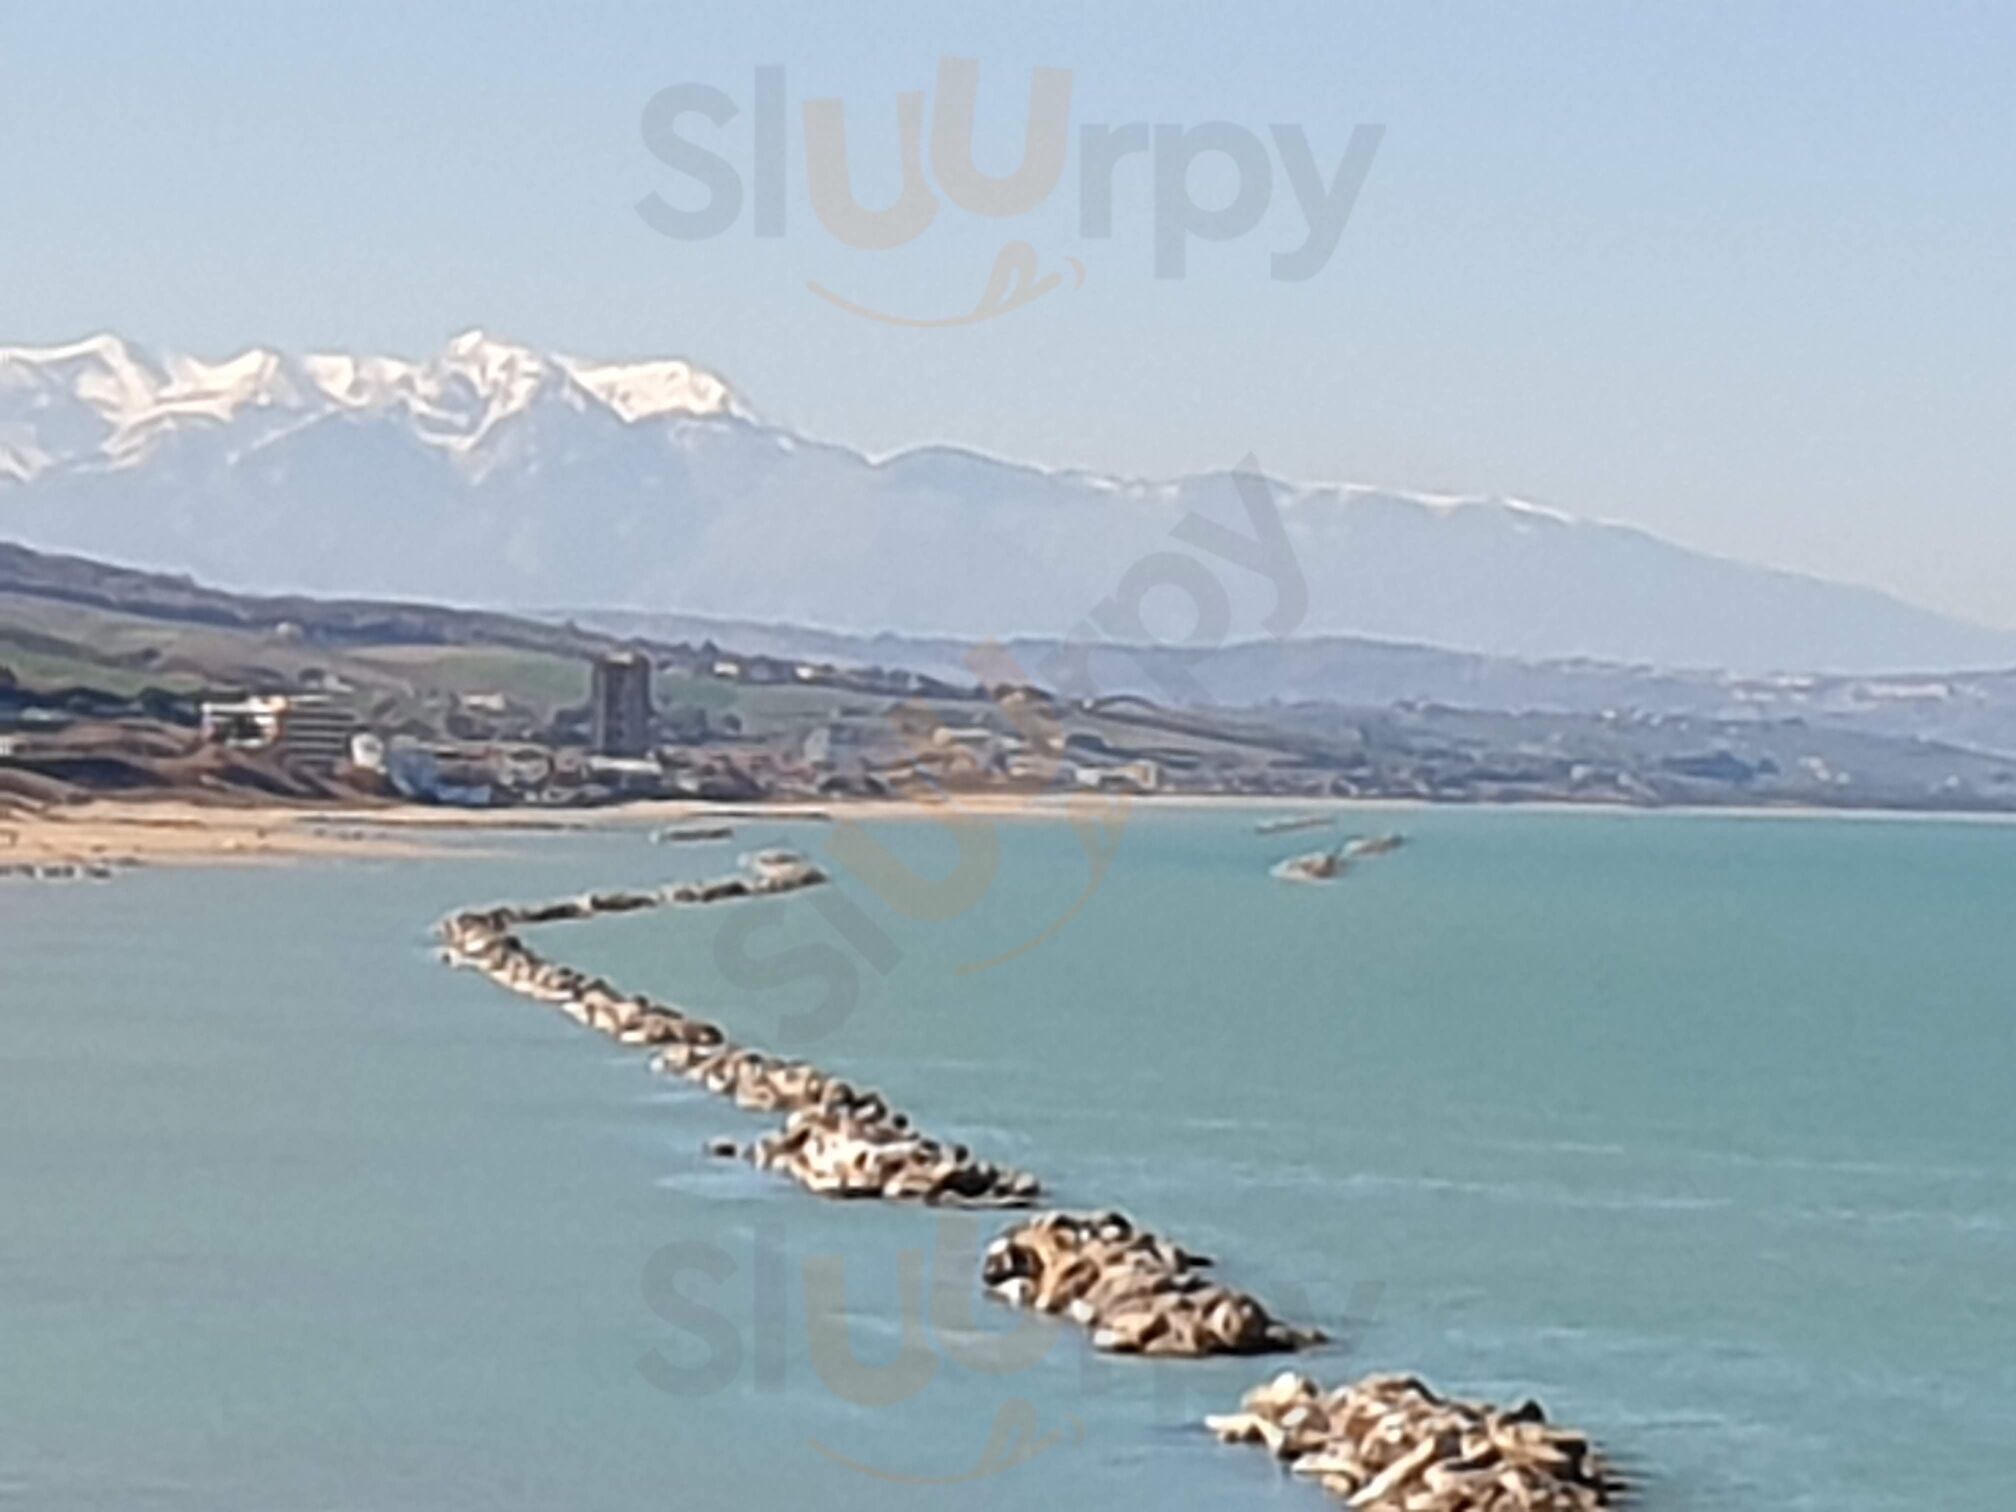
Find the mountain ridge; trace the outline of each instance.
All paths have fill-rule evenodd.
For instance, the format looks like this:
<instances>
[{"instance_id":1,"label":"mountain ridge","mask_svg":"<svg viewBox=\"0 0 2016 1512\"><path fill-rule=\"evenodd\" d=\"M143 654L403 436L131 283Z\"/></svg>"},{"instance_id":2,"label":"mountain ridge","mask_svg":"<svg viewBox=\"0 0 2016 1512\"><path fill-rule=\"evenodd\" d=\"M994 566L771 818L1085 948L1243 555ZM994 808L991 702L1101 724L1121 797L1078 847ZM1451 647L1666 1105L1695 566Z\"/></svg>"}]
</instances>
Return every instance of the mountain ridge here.
<instances>
[{"instance_id":1,"label":"mountain ridge","mask_svg":"<svg viewBox=\"0 0 2016 1512\"><path fill-rule=\"evenodd\" d=\"M0 427L12 433L0 447L0 475L27 483L51 470L138 467L177 422L242 425L269 412L305 423L343 412L406 411L422 439L442 447L468 449L496 424L547 396L563 403L597 402L626 423L668 413L705 415L741 413L739 403L721 378L680 359L660 358L628 363L535 351L473 329L454 336L440 353L423 360L333 352L293 354L257 346L218 360L142 347L108 331L52 347L0 346ZM57 420L51 449L23 421L37 410ZM255 443L272 436L249 426Z\"/></svg>"},{"instance_id":2,"label":"mountain ridge","mask_svg":"<svg viewBox=\"0 0 2016 1512\"><path fill-rule=\"evenodd\" d=\"M55 348L0 347L0 531L45 548L138 562L243 590L414 598L521 610L562 603L968 638L1069 635L1143 563L1176 547L1171 530L1192 513L1249 536L1253 526L1227 471L1159 481L1045 467L942 443L873 456L763 422L718 375L680 358L617 362L544 353L469 331L429 359L253 349L216 362L148 350L107 335ZM1310 607L1293 634L1362 636L1523 658L1591 657L1672 667L1861 672L2016 664L2016 633L1963 623L1882 592L1699 553L1627 524L1576 517L1519 498L1268 480ZM1225 595L1225 638L1259 636L1274 607L1273 584L1236 562L1203 562ZM1154 604L1147 628L1167 638L1188 629L1183 604Z\"/></svg>"}]
</instances>

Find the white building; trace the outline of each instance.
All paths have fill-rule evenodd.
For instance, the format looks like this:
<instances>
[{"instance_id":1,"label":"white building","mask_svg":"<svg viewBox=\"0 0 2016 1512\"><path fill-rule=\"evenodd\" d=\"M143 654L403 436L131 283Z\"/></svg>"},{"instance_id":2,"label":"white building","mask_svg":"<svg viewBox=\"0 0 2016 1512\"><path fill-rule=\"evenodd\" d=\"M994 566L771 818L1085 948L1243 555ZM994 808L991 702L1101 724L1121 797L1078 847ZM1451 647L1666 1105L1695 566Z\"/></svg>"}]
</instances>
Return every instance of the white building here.
<instances>
[{"instance_id":1,"label":"white building","mask_svg":"<svg viewBox=\"0 0 2016 1512\"><path fill-rule=\"evenodd\" d=\"M1142 793L1151 793L1160 789L1161 773L1157 763L1144 758L1104 767L1080 767L1076 773L1079 786L1089 789Z\"/></svg>"},{"instance_id":2,"label":"white building","mask_svg":"<svg viewBox=\"0 0 2016 1512\"><path fill-rule=\"evenodd\" d=\"M207 741L241 749L270 750L284 762L301 766L334 768L349 758L356 721L350 710L321 695L275 695L252 696L241 700L204 702L200 707L201 733Z\"/></svg>"},{"instance_id":3,"label":"white building","mask_svg":"<svg viewBox=\"0 0 2016 1512\"><path fill-rule=\"evenodd\" d=\"M367 730L353 734L350 744L350 760L352 765L366 771L381 772L385 770L387 756L385 740L380 736Z\"/></svg>"}]
</instances>

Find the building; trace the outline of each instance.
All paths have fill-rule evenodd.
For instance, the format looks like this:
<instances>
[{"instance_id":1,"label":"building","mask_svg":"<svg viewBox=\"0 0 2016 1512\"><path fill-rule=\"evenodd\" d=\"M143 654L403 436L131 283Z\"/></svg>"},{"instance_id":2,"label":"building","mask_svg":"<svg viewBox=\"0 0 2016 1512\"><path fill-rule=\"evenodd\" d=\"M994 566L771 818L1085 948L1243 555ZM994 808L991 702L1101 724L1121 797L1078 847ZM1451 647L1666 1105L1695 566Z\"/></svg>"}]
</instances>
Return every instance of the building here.
<instances>
[{"instance_id":1,"label":"building","mask_svg":"<svg viewBox=\"0 0 2016 1512\"><path fill-rule=\"evenodd\" d=\"M591 697L593 747L598 754L618 758L642 757L653 747L652 665L647 656L636 652L618 652L598 658L594 664Z\"/></svg>"},{"instance_id":2,"label":"building","mask_svg":"<svg viewBox=\"0 0 2016 1512\"><path fill-rule=\"evenodd\" d=\"M465 748L449 745L436 745L406 736L396 736L386 745L384 773L396 794L412 801L460 807L485 808L494 801L494 790L484 766Z\"/></svg>"},{"instance_id":3,"label":"building","mask_svg":"<svg viewBox=\"0 0 2016 1512\"><path fill-rule=\"evenodd\" d=\"M370 731L360 731L352 736L350 744L350 763L361 770L382 773L386 770L387 752L386 743L382 736Z\"/></svg>"},{"instance_id":4,"label":"building","mask_svg":"<svg viewBox=\"0 0 2016 1512\"><path fill-rule=\"evenodd\" d=\"M554 773L553 754L536 746L495 746L487 753L486 764L495 782L507 790L526 792L542 788L550 782Z\"/></svg>"},{"instance_id":5,"label":"building","mask_svg":"<svg viewBox=\"0 0 2016 1512\"><path fill-rule=\"evenodd\" d=\"M957 747L984 754L997 743L997 737L993 731L983 726L956 726L940 725L931 732L931 740L933 745L942 749Z\"/></svg>"},{"instance_id":6,"label":"building","mask_svg":"<svg viewBox=\"0 0 2016 1512\"><path fill-rule=\"evenodd\" d=\"M231 747L267 751L288 765L330 771L349 760L356 721L352 711L324 695L265 695L230 701L206 701L199 708L204 739Z\"/></svg>"},{"instance_id":7,"label":"building","mask_svg":"<svg viewBox=\"0 0 2016 1512\"><path fill-rule=\"evenodd\" d=\"M1010 780L1072 786L1079 785L1079 769L1073 764L1050 755L1041 753L1016 752L1005 757L1004 769L1006 775Z\"/></svg>"},{"instance_id":8,"label":"building","mask_svg":"<svg viewBox=\"0 0 2016 1512\"><path fill-rule=\"evenodd\" d=\"M1154 793L1161 788L1161 773L1157 762L1143 758L1104 767L1079 767L1076 772L1076 780L1081 788L1142 794Z\"/></svg>"}]
</instances>

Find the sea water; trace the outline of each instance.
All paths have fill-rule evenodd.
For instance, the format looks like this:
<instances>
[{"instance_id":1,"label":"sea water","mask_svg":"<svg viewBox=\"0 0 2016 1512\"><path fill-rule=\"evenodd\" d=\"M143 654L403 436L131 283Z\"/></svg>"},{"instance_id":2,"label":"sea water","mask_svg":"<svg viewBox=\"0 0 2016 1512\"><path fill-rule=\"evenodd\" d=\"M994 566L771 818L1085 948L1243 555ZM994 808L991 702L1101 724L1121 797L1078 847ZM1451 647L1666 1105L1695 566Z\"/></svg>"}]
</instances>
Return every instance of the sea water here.
<instances>
[{"instance_id":1,"label":"sea water","mask_svg":"<svg viewBox=\"0 0 2016 1512\"><path fill-rule=\"evenodd\" d=\"M1064 1205L1124 1208L1334 1344L1292 1363L1330 1380L1401 1368L1463 1395L1540 1399L1630 1468L1647 1508L2002 1509L2016 1485L2007 1450L2016 1409L2016 828L1961 824L1446 811L1347 817L1344 829L1405 828L1412 843L1325 886L1277 882L1268 867L1324 835L1255 835L1252 813L1135 808L1103 870L1100 841L1058 821L1006 820L966 847L929 821L872 827L912 886L846 875L826 894L600 919L541 931L538 949L720 1019L740 1040L805 1056L886 1092L927 1129L1041 1174ZM480 836L435 859L135 872L110 885L0 884L0 1504L53 1512L544 1512L554 1508L1324 1507L1323 1495L1197 1426L1288 1361L1152 1362L1094 1357L1079 1330L982 1300L971 1252L1008 1219L820 1199L701 1148L770 1123L645 1069L642 1057L433 958L427 926L450 907L730 871L737 850L777 842L829 853L831 827L747 822L729 846L650 846L641 831Z\"/></svg>"}]
</instances>

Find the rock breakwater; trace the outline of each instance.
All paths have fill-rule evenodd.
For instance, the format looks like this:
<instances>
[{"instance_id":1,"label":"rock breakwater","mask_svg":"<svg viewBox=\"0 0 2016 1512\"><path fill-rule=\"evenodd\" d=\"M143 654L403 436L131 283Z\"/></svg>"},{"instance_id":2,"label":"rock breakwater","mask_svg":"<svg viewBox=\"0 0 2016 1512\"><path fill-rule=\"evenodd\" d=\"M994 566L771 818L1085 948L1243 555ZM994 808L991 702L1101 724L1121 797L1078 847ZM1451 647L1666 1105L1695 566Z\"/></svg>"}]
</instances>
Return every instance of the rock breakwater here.
<instances>
[{"instance_id":1,"label":"rock breakwater","mask_svg":"<svg viewBox=\"0 0 2016 1512\"><path fill-rule=\"evenodd\" d=\"M1511 1409L1442 1397L1413 1375L1377 1375L1328 1392L1308 1377L1287 1372L1246 1394L1239 1411L1205 1420L1222 1442L1263 1445L1295 1475L1309 1477L1353 1507L1374 1512L1581 1512L1613 1505L1623 1486L1585 1435L1550 1424L1539 1405L1529 1401Z\"/></svg>"},{"instance_id":2,"label":"rock breakwater","mask_svg":"<svg viewBox=\"0 0 2016 1512\"><path fill-rule=\"evenodd\" d=\"M1028 1206L1043 1190L1035 1177L980 1159L962 1145L945 1143L918 1132L880 1093L858 1088L812 1065L732 1043L723 1027L642 994L624 992L605 979L539 956L516 932L524 928L663 907L695 906L784 894L823 883L828 879L815 865L791 852L772 850L743 857L741 874L643 891L608 890L545 903L503 905L459 911L437 926L449 963L480 972L506 990L556 1007L573 1020L632 1047L653 1049L652 1069L687 1080L748 1110L786 1114L784 1127L743 1149L718 1140L709 1148L746 1155L760 1169L779 1172L815 1194L971 1206Z\"/></svg>"},{"instance_id":3,"label":"rock breakwater","mask_svg":"<svg viewBox=\"0 0 2016 1512\"><path fill-rule=\"evenodd\" d=\"M1353 837L1332 848L1293 856L1277 863L1270 873L1279 880L1308 883L1329 882L1343 876L1355 862L1388 854L1399 849L1405 842L1404 835L1389 834L1365 837Z\"/></svg>"},{"instance_id":4,"label":"rock breakwater","mask_svg":"<svg viewBox=\"0 0 2016 1512\"><path fill-rule=\"evenodd\" d=\"M754 1112L783 1115L782 1124L752 1141L709 1140L709 1155L747 1160L821 1196L967 1207L1025 1208L1045 1195L1039 1179L923 1133L884 1097L810 1064L734 1043L721 1025L535 953L519 931L570 920L780 895L826 882L818 867L789 851L745 855L737 875L646 890L605 890L550 902L465 909L440 922L445 958L628 1046L650 1051L649 1065ZM1223 1442L1263 1444L1295 1474L1369 1512L1583 1512L1612 1505L1623 1487L1584 1435L1550 1425L1536 1403L1506 1409L1439 1396L1414 1376L1375 1376L1328 1392L1309 1377L1286 1373L1246 1394L1238 1412L1205 1420ZM988 1245L980 1279L989 1294L1010 1305L1071 1318L1089 1331L1093 1348L1115 1354L1185 1358L1300 1351L1327 1342L1319 1330L1282 1321L1257 1299L1214 1278L1212 1261L1139 1226L1122 1212L1049 1212L1026 1217ZM1396 838L1374 841L1366 855L1392 849Z\"/></svg>"},{"instance_id":5,"label":"rock breakwater","mask_svg":"<svg viewBox=\"0 0 2016 1512\"><path fill-rule=\"evenodd\" d=\"M1079 1214L1054 1212L1037 1216L996 1239L983 1256L983 1282L994 1295L1013 1305L1069 1316L1091 1330L1094 1347L1106 1352L1166 1357L1194 1357L1294 1351L1324 1342L1322 1332L1281 1323L1252 1296L1220 1283L1208 1274L1212 1261L1141 1229L1122 1213Z\"/></svg>"},{"instance_id":6,"label":"rock breakwater","mask_svg":"<svg viewBox=\"0 0 2016 1512\"><path fill-rule=\"evenodd\" d=\"M726 840L734 836L734 828L729 825L683 825L663 827L652 833L651 840L657 844L678 844L701 843Z\"/></svg>"},{"instance_id":7,"label":"rock breakwater","mask_svg":"<svg viewBox=\"0 0 2016 1512\"><path fill-rule=\"evenodd\" d=\"M0 864L0 880L16 880L50 882L88 881L108 881L114 879L121 867L130 867L138 863L130 861L53 861Z\"/></svg>"}]
</instances>

